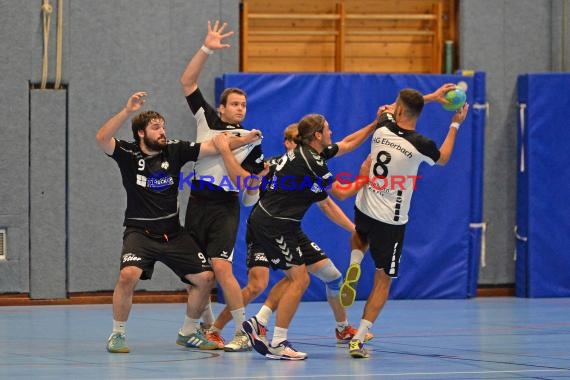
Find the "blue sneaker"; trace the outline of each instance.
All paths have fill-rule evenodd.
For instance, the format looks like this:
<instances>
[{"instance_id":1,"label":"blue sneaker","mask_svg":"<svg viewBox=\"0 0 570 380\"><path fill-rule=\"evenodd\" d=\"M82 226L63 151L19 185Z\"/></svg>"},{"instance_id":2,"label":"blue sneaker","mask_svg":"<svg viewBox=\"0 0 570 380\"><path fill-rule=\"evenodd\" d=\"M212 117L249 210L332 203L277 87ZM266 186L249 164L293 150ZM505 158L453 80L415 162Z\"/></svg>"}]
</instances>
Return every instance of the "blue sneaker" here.
<instances>
[{"instance_id":1,"label":"blue sneaker","mask_svg":"<svg viewBox=\"0 0 570 380\"><path fill-rule=\"evenodd\" d=\"M107 345L106 347L108 352L113 353L129 353L130 351L129 347L126 344L126 338L124 333L116 332L113 332L108 339Z\"/></svg>"},{"instance_id":2,"label":"blue sneaker","mask_svg":"<svg viewBox=\"0 0 570 380\"><path fill-rule=\"evenodd\" d=\"M244 331L246 332L253 348L256 351L262 355L266 356L269 352L269 345L266 339L266 334L267 330L265 326L258 322L257 318L255 316L243 322L242 326Z\"/></svg>"},{"instance_id":3,"label":"blue sneaker","mask_svg":"<svg viewBox=\"0 0 570 380\"><path fill-rule=\"evenodd\" d=\"M202 334L201 330L197 330L196 332L187 336L183 335L179 332L176 342L179 345L185 346L191 348L196 348L202 350L214 350L218 349L218 344L209 340Z\"/></svg>"}]
</instances>

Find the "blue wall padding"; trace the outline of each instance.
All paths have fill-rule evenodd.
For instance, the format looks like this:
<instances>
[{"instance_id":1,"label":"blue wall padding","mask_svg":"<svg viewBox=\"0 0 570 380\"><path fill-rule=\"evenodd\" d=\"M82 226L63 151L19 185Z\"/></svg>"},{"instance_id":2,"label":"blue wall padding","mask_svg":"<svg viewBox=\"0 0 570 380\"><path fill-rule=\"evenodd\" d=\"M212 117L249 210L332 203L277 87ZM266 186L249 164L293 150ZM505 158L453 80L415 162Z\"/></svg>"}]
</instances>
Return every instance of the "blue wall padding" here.
<instances>
[{"instance_id":1,"label":"blue wall padding","mask_svg":"<svg viewBox=\"0 0 570 380\"><path fill-rule=\"evenodd\" d=\"M518 141L517 232L516 295L524 297L541 297L570 296L570 204L569 200L570 188L570 155L568 147L570 132L568 125L570 118L570 75L560 73L550 74L529 74L518 76L518 92L519 104L526 105L523 120L519 115Z\"/></svg>"},{"instance_id":2,"label":"blue wall padding","mask_svg":"<svg viewBox=\"0 0 570 380\"><path fill-rule=\"evenodd\" d=\"M469 225L474 216L478 222L481 218L482 166L482 137L484 118L471 111L459 132L452 160L444 167L421 166L419 173L422 177L414 194L401 263L400 277L394 281L390 298L465 298L473 295L472 289L477 285L472 264L479 262L479 247L473 244ZM379 106L394 102L399 90L406 87L416 88L423 93L432 92L444 83L463 80L469 85L468 102L484 102L484 76L471 77L456 75L386 75L364 74L264 74L237 73L224 75L218 85L218 93L222 88L237 87L244 89L248 95L248 110L244 126L262 130L264 135L263 148L266 156L280 155L285 151L282 142L282 130L289 124L295 122L307 113L321 113L325 115L333 132L333 141L337 141L372 121ZM303 221L303 228L312 239L325 250L342 272L348 267L350 250L348 233L328 220L316 206L310 209ZM435 103L426 105L418 124L418 131L434 139L438 145L442 143L447 133L453 114ZM357 174L361 163L371 149L369 139L361 147L348 155L328 161L333 174L343 171ZM234 270L242 286L247 280L245 265L245 222L250 210L242 207L241 223L234 261ZM364 261L361 280L358 285L358 299L365 299L372 288L374 269L372 261L367 254ZM302 300L326 300L324 284L312 276L311 284ZM354 198L338 203L352 219ZM270 285L280 278L272 273Z\"/></svg>"},{"instance_id":3,"label":"blue wall padding","mask_svg":"<svg viewBox=\"0 0 570 380\"><path fill-rule=\"evenodd\" d=\"M481 239L483 232L481 225L483 221L483 175L485 123L487 116L486 100L485 96L486 90L486 75L482 72L478 72L474 74L472 91L474 99L470 109L472 123L471 132L473 140L472 143L472 169L471 178L472 182L471 187L473 189L471 199L471 222L476 225L471 228L470 251L477 254L471 254L469 263L468 296L472 297L476 296L478 280L481 245Z\"/></svg>"}]
</instances>

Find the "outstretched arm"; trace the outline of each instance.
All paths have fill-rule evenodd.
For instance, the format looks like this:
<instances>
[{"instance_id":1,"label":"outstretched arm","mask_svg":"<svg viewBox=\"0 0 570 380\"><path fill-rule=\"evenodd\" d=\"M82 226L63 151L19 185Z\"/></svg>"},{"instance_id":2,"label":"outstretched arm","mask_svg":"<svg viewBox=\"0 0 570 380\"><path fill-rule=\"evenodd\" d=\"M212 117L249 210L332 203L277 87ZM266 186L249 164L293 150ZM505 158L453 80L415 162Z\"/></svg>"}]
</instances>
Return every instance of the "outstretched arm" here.
<instances>
[{"instance_id":1,"label":"outstretched arm","mask_svg":"<svg viewBox=\"0 0 570 380\"><path fill-rule=\"evenodd\" d=\"M346 230L351 233L355 233L355 228L354 224L346 215L338 205L328 196L326 199L322 201L317 203L318 206L325 215L332 221Z\"/></svg>"},{"instance_id":2,"label":"outstretched arm","mask_svg":"<svg viewBox=\"0 0 570 380\"><path fill-rule=\"evenodd\" d=\"M129 115L138 110L144 105L145 101L144 97L147 96L147 92L136 92L129 98L125 107L101 126L96 135L96 139L99 146L106 154L111 155L115 148L115 140L114 136L123 123L128 119Z\"/></svg>"},{"instance_id":3,"label":"outstretched arm","mask_svg":"<svg viewBox=\"0 0 570 380\"><path fill-rule=\"evenodd\" d=\"M452 83L446 83L432 93L424 95L423 97L425 103L435 101L444 105L449 103L450 102L445 99L445 94L449 91L450 91L456 88L456 85Z\"/></svg>"},{"instance_id":4,"label":"outstretched arm","mask_svg":"<svg viewBox=\"0 0 570 380\"><path fill-rule=\"evenodd\" d=\"M205 38L202 46L195 54L189 62L180 79L180 80L185 96L187 96L194 92L198 88L197 81L199 76L209 55L213 54L213 51L230 47L230 45L222 42L222 40L229 37L235 33L232 31L225 33L223 32L227 25L227 23L220 24L217 20L212 28L210 20L208 23L208 32Z\"/></svg>"},{"instance_id":5,"label":"outstretched arm","mask_svg":"<svg viewBox=\"0 0 570 380\"><path fill-rule=\"evenodd\" d=\"M343 200L351 196L356 194L362 187L369 183L369 177L371 162L371 158L369 155L363 162L361 166L359 174L354 182L348 183L341 183L337 182L333 183L332 187L327 191L331 194L338 199Z\"/></svg>"},{"instance_id":6,"label":"outstretched arm","mask_svg":"<svg viewBox=\"0 0 570 380\"><path fill-rule=\"evenodd\" d=\"M357 148L372 134L375 129L378 120L374 120L374 121L355 132L347 136L339 142L337 144L339 149L337 155L337 157L350 152Z\"/></svg>"},{"instance_id":7,"label":"outstretched arm","mask_svg":"<svg viewBox=\"0 0 570 380\"><path fill-rule=\"evenodd\" d=\"M384 105L379 107L377 111L376 118L374 121L355 132L345 137L344 139L337 143L339 150L336 156L339 156L352 151L360 146L374 131L376 127L381 115L385 112L393 112L394 104L389 105Z\"/></svg>"},{"instance_id":8,"label":"outstretched arm","mask_svg":"<svg viewBox=\"0 0 570 380\"><path fill-rule=\"evenodd\" d=\"M449 160L453 151L455 143L456 137L460 124L465 120L469 106L466 102L464 106L454 113L450 127L447 136L442 144L439 149L440 153L440 158L437 162L438 165L445 165Z\"/></svg>"},{"instance_id":9,"label":"outstretched arm","mask_svg":"<svg viewBox=\"0 0 570 380\"><path fill-rule=\"evenodd\" d=\"M239 178L243 179L246 177L250 176L250 173L243 168L237 160L234 155L231 149L230 141L236 138L232 137L225 133L220 133L214 137L213 142L218 151L222 158L231 180L234 185L238 187L242 187L243 183L239 183Z\"/></svg>"},{"instance_id":10,"label":"outstretched arm","mask_svg":"<svg viewBox=\"0 0 570 380\"><path fill-rule=\"evenodd\" d=\"M230 151L239 148L243 146L254 142L262 138L260 131L256 130L251 130L249 133L241 136L235 136L231 135L227 136L227 141ZM200 148L199 158L210 155L221 154L215 143L215 137L214 139L208 140L202 142Z\"/></svg>"}]
</instances>

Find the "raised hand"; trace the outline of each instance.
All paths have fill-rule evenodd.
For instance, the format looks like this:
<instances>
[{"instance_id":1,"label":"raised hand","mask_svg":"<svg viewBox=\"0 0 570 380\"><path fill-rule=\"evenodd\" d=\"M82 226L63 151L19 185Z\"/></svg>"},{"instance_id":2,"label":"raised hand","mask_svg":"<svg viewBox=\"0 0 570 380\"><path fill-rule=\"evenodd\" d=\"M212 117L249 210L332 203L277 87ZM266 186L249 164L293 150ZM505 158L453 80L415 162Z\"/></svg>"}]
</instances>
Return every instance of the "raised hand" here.
<instances>
[{"instance_id":1,"label":"raised hand","mask_svg":"<svg viewBox=\"0 0 570 380\"><path fill-rule=\"evenodd\" d=\"M445 97L445 94L449 91L453 90L457 87L456 84L450 83L446 83L439 88L431 94L433 98L431 100L445 105L450 103L449 102Z\"/></svg>"},{"instance_id":2,"label":"raised hand","mask_svg":"<svg viewBox=\"0 0 570 380\"><path fill-rule=\"evenodd\" d=\"M141 91L143 92L137 92L135 93L129 98L125 107L126 111L130 113L137 111L144 105L145 101L145 97L148 95L147 92Z\"/></svg>"},{"instance_id":3,"label":"raised hand","mask_svg":"<svg viewBox=\"0 0 570 380\"><path fill-rule=\"evenodd\" d=\"M246 135L245 136L247 143L251 143L263 138L261 132L261 131L253 129Z\"/></svg>"},{"instance_id":4,"label":"raised hand","mask_svg":"<svg viewBox=\"0 0 570 380\"><path fill-rule=\"evenodd\" d=\"M452 122L456 122L461 124L465 119L469 108L469 104L467 103L464 104L464 105L455 112L452 118Z\"/></svg>"},{"instance_id":5,"label":"raised hand","mask_svg":"<svg viewBox=\"0 0 570 380\"><path fill-rule=\"evenodd\" d=\"M204 45L209 49L213 50L217 50L227 48L231 45L223 42L223 40L233 35L235 31L230 31L226 33L223 32L227 25L225 22L220 25L220 21L216 20L212 28L211 21L208 21L208 32L204 40Z\"/></svg>"},{"instance_id":6,"label":"raised hand","mask_svg":"<svg viewBox=\"0 0 570 380\"><path fill-rule=\"evenodd\" d=\"M261 178L266 176L269 173L270 169L270 165L268 161L264 161L264 166L263 170L258 173L257 176L257 177Z\"/></svg>"},{"instance_id":7,"label":"raised hand","mask_svg":"<svg viewBox=\"0 0 570 380\"><path fill-rule=\"evenodd\" d=\"M380 117L383 113L387 112L390 113L394 113L395 103L391 104L388 104L380 106L377 111L377 119L378 121Z\"/></svg>"}]
</instances>

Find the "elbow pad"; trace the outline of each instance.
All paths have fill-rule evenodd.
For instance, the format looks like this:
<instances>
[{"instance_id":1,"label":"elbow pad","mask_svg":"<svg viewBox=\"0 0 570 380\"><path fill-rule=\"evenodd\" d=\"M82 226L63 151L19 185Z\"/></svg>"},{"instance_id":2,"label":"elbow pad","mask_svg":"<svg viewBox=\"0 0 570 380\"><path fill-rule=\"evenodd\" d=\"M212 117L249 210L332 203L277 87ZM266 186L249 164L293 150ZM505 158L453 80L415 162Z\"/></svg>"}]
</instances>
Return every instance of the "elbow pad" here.
<instances>
[{"instance_id":1,"label":"elbow pad","mask_svg":"<svg viewBox=\"0 0 570 380\"><path fill-rule=\"evenodd\" d=\"M242 204L247 207L254 206L252 205L256 204L259 199L259 190L252 195L247 193L249 192L245 191L244 190L242 197Z\"/></svg>"}]
</instances>

